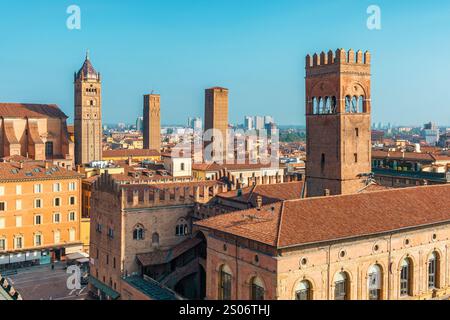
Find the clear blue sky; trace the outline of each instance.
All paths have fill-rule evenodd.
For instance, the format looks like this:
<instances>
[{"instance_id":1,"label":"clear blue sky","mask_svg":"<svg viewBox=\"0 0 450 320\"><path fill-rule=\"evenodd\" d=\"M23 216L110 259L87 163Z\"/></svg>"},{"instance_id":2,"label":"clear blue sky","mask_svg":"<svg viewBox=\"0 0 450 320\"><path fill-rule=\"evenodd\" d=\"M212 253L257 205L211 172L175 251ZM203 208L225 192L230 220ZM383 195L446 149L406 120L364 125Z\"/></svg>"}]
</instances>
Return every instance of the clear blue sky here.
<instances>
[{"instance_id":1,"label":"clear blue sky","mask_svg":"<svg viewBox=\"0 0 450 320\"><path fill-rule=\"evenodd\" d=\"M401 0L335 0L308 1L294 0L142 0L119 1L111 0L71 0L10 1L0 0L0 101L15 102L56 103L72 118L73 114L73 72L81 68L86 49L90 49L92 62L103 77L103 118L106 123L122 121L133 122L142 111L142 95L154 90L162 95L162 123L185 123L188 116L203 116L203 104L204 88L217 85L230 88L230 122L241 122L246 114L272 114L279 124L304 124L304 57L307 53L338 48L369 49L373 55L373 122L388 122L406 124L421 124L430 120L443 124L450 124L450 2L446 0L437 1ZM367 8L371 3L381 6L382 31L371 31L366 28ZM80 5L82 22L81 30L66 29L67 7L72 4Z\"/></svg>"}]
</instances>

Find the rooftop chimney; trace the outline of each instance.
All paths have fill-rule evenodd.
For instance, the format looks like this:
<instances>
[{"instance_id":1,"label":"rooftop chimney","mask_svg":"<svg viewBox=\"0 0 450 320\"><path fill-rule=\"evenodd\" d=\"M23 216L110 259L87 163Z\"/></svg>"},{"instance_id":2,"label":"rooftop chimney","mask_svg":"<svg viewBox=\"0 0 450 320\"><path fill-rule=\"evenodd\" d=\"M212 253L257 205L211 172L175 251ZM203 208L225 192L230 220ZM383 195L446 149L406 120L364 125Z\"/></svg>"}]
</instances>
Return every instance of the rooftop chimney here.
<instances>
[{"instance_id":1,"label":"rooftop chimney","mask_svg":"<svg viewBox=\"0 0 450 320\"><path fill-rule=\"evenodd\" d=\"M257 196L256 203L257 209L258 211L261 210L263 201L262 196Z\"/></svg>"}]
</instances>

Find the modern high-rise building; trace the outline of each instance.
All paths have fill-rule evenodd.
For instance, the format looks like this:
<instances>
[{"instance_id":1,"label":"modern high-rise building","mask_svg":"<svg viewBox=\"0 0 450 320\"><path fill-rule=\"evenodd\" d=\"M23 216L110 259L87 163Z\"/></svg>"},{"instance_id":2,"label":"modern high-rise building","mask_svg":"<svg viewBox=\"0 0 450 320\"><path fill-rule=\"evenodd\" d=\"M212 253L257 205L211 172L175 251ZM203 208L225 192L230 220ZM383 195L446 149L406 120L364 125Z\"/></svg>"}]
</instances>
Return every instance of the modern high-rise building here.
<instances>
[{"instance_id":1,"label":"modern high-rise building","mask_svg":"<svg viewBox=\"0 0 450 320\"><path fill-rule=\"evenodd\" d=\"M228 137L228 89L220 87L213 87L205 90L205 119L204 128L205 132L211 129L216 129L212 136L212 140L208 143L208 140L204 146L208 145L212 142L214 142L213 146L214 154L217 155L219 151L225 157ZM221 139L219 139L214 135L221 134Z\"/></svg>"},{"instance_id":2,"label":"modern high-rise building","mask_svg":"<svg viewBox=\"0 0 450 320\"><path fill-rule=\"evenodd\" d=\"M156 150L159 152L161 148L161 137L160 114L160 94L148 94L144 96L144 108L143 106L144 126L143 136L144 144L144 149L151 149Z\"/></svg>"},{"instance_id":3,"label":"modern high-rise building","mask_svg":"<svg viewBox=\"0 0 450 320\"><path fill-rule=\"evenodd\" d=\"M264 117L260 116L255 116L254 124L254 128L257 130L263 130L265 126L264 119Z\"/></svg>"},{"instance_id":4,"label":"modern high-rise building","mask_svg":"<svg viewBox=\"0 0 450 320\"><path fill-rule=\"evenodd\" d=\"M430 122L424 125L424 129L423 131L426 142L428 145L435 146L439 140L440 132L439 128L434 122Z\"/></svg>"},{"instance_id":5,"label":"modern high-rise building","mask_svg":"<svg viewBox=\"0 0 450 320\"><path fill-rule=\"evenodd\" d=\"M143 117L138 117L136 120L136 129L137 131L141 131L142 133L143 129Z\"/></svg>"},{"instance_id":6,"label":"modern high-rise building","mask_svg":"<svg viewBox=\"0 0 450 320\"><path fill-rule=\"evenodd\" d=\"M75 119L74 123L75 141L75 163L79 165L102 159L102 136L101 91L102 87L100 73L97 73L91 62L88 53L83 65L79 71L75 73L74 80L75 99L74 108Z\"/></svg>"},{"instance_id":7,"label":"modern high-rise building","mask_svg":"<svg viewBox=\"0 0 450 320\"><path fill-rule=\"evenodd\" d=\"M275 123L275 122L272 116L264 116L264 122L266 125L269 124Z\"/></svg>"},{"instance_id":8,"label":"modern high-rise building","mask_svg":"<svg viewBox=\"0 0 450 320\"><path fill-rule=\"evenodd\" d=\"M331 51L306 57L306 116L307 138L307 156L306 179L308 195L312 197L328 194L334 195L355 193L363 188L367 180L366 174L371 173L371 68L370 53L366 52L349 50L348 54L344 49L338 49L335 55Z\"/></svg>"},{"instance_id":9,"label":"modern high-rise building","mask_svg":"<svg viewBox=\"0 0 450 320\"><path fill-rule=\"evenodd\" d=\"M197 131L202 129L202 119L199 117L189 117L188 120L188 128L191 128Z\"/></svg>"},{"instance_id":10,"label":"modern high-rise building","mask_svg":"<svg viewBox=\"0 0 450 320\"><path fill-rule=\"evenodd\" d=\"M245 116L244 123L244 129L247 130L253 130L254 128L254 120L253 122L254 118L251 116Z\"/></svg>"}]
</instances>

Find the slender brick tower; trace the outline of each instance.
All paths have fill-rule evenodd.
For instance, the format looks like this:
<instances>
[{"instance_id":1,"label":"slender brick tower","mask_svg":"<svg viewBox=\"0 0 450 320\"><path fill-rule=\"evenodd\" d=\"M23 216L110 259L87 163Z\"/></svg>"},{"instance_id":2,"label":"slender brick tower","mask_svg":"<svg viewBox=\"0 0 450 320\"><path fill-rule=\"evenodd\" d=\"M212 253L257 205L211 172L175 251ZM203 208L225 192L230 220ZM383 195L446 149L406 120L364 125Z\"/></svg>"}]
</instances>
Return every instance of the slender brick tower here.
<instances>
[{"instance_id":1,"label":"slender brick tower","mask_svg":"<svg viewBox=\"0 0 450 320\"><path fill-rule=\"evenodd\" d=\"M157 150L159 153L161 146L161 137L160 114L160 95L156 94L150 94L144 95L143 118L144 126L143 135L143 139L144 149L150 149Z\"/></svg>"},{"instance_id":2,"label":"slender brick tower","mask_svg":"<svg viewBox=\"0 0 450 320\"><path fill-rule=\"evenodd\" d=\"M371 57L369 52L355 51L339 49L335 54L331 51L306 57L306 115L307 137L307 164L306 173L307 193L308 197L322 196L326 194L334 195L355 193L363 188L367 179L365 175L371 172L371 73Z\"/></svg>"},{"instance_id":3,"label":"slender brick tower","mask_svg":"<svg viewBox=\"0 0 450 320\"><path fill-rule=\"evenodd\" d=\"M102 159L102 120L101 107L102 103L101 94L102 87L100 73L97 73L93 66L87 53L86 58L82 67L74 76L75 106L75 119L74 123L75 139L75 163L79 165Z\"/></svg>"}]
</instances>

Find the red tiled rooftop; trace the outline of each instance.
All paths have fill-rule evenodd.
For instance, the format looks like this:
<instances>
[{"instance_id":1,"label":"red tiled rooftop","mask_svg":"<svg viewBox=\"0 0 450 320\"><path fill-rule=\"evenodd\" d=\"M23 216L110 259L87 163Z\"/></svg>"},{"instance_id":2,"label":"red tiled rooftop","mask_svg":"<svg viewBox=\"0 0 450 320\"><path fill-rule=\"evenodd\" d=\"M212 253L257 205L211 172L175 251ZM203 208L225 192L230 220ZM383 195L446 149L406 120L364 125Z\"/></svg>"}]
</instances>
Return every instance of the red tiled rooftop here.
<instances>
[{"instance_id":1,"label":"red tiled rooftop","mask_svg":"<svg viewBox=\"0 0 450 320\"><path fill-rule=\"evenodd\" d=\"M0 103L0 117L25 118L25 117L36 118L56 118L67 119L68 117L61 111L57 105L53 104L37 104L15 103Z\"/></svg>"},{"instance_id":2,"label":"red tiled rooftop","mask_svg":"<svg viewBox=\"0 0 450 320\"><path fill-rule=\"evenodd\" d=\"M279 248L346 239L392 232L405 229L442 223L450 223L450 185L430 186L388 190L340 196L335 196L286 201L265 207L260 211L253 209L225 214L195 223L199 226L217 230L270 245ZM273 213L269 207L274 207Z\"/></svg>"},{"instance_id":3,"label":"red tiled rooftop","mask_svg":"<svg viewBox=\"0 0 450 320\"><path fill-rule=\"evenodd\" d=\"M297 199L301 198L302 191L304 183L303 181L294 182L275 184L258 185L242 189L242 195L240 196L237 195L238 190L235 190L220 194L217 196L220 197L225 198L240 202L249 203L256 207L256 200L258 196L261 196L263 200L263 205L265 205L285 200L290 200Z\"/></svg>"},{"instance_id":4,"label":"red tiled rooftop","mask_svg":"<svg viewBox=\"0 0 450 320\"><path fill-rule=\"evenodd\" d=\"M30 180L50 179L73 178L82 177L82 175L74 171L73 171L47 163L48 167L45 166L45 162L39 161L26 161L21 163L15 162L4 162L0 163L0 181Z\"/></svg>"},{"instance_id":5,"label":"red tiled rooftop","mask_svg":"<svg viewBox=\"0 0 450 320\"><path fill-rule=\"evenodd\" d=\"M129 156L134 157L132 156L139 157L146 157L144 156L155 157L160 156L160 154L157 150L149 149L119 149L115 150L104 150L102 153L103 157L109 158L110 157L125 157Z\"/></svg>"}]
</instances>

